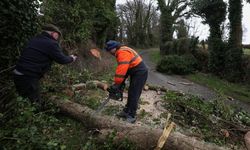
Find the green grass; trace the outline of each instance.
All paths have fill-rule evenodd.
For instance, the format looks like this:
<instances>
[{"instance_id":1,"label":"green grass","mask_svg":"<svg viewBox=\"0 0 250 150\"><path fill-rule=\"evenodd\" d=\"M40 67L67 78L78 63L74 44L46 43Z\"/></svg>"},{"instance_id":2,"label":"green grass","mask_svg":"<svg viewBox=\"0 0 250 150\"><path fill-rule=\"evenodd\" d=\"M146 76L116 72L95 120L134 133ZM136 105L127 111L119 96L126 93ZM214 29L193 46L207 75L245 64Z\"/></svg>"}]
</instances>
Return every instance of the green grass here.
<instances>
[{"instance_id":1,"label":"green grass","mask_svg":"<svg viewBox=\"0 0 250 150\"><path fill-rule=\"evenodd\" d=\"M161 57L160 52L158 48L151 48L153 49L149 49L150 60L154 63L156 64L160 61Z\"/></svg>"},{"instance_id":2,"label":"green grass","mask_svg":"<svg viewBox=\"0 0 250 150\"><path fill-rule=\"evenodd\" d=\"M240 135L238 131L230 131L230 136L226 138L224 135L220 134L221 129L229 129L230 125L233 124L248 126L250 125L250 117L247 113L243 112L237 112L234 108L227 105L222 99L218 98L211 102L201 100L200 98L195 96L184 94L179 93L175 91L167 91L163 99L162 106L172 114L171 120L177 124L183 127L188 132L194 133L203 139L203 140L221 145L232 145L241 147L245 144L241 140L245 133L240 133ZM161 116L165 116L167 114L161 114ZM240 147L235 149L241 149Z\"/></svg>"},{"instance_id":3,"label":"green grass","mask_svg":"<svg viewBox=\"0 0 250 150\"><path fill-rule=\"evenodd\" d=\"M245 85L238 83L230 83L226 81L212 75L210 75L199 73L195 73L197 74L194 74L187 76L187 78L197 83L208 86L210 88L223 95L232 97L236 99L250 104L250 86Z\"/></svg>"},{"instance_id":4,"label":"green grass","mask_svg":"<svg viewBox=\"0 0 250 150\"><path fill-rule=\"evenodd\" d=\"M82 149L84 145L88 140L87 137L91 136L81 123L61 115L58 111L56 107L51 104L47 107L45 111L37 111L36 107L26 100L21 98L17 98L17 102L16 115L12 117L9 121L5 122L4 126L1 126L0 131L0 149L18 149L22 150L27 149L62 149L60 150L69 149Z\"/></svg>"},{"instance_id":5,"label":"green grass","mask_svg":"<svg viewBox=\"0 0 250 150\"><path fill-rule=\"evenodd\" d=\"M245 55L250 55L250 49L245 49L243 50Z\"/></svg>"}]
</instances>

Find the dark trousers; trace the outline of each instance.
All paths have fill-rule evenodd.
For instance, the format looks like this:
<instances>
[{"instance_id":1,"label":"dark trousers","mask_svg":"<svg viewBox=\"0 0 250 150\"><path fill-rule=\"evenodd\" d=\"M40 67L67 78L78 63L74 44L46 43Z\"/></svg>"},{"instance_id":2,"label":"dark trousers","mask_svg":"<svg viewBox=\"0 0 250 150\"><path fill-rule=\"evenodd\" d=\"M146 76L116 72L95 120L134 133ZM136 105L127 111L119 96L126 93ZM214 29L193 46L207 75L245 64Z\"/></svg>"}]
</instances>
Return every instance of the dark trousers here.
<instances>
[{"instance_id":1,"label":"dark trousers","mask_svg":"<svg viewBox=\"0 0 250 150\"><path fill-rule=\"evenodd\" d=\"M138 106L139 99L142 91L147 79L148 75L148 71L146 67L143 62L143 64L140 64L138 67L133 69L134 70L129 71L130 79L130 85L128 91L128 98L126 106L124 110L126 112L131 116L134 117L136 116L136 113Z\"/></svg>"},{"instance_id":2,"label":"dark trousers","mask_svg":"<svg viewBox=\"0 0 250 150\"><path fill-rule=\"evenodd\" d=\"M39 105L43 105L43 103L41 99L40 94L39 80L38 78L34 78L23 75L14 75L14 81L16 89L19 95L25 98L28 98L32 103L34 102Z\"/></svg>"}]
</instances>

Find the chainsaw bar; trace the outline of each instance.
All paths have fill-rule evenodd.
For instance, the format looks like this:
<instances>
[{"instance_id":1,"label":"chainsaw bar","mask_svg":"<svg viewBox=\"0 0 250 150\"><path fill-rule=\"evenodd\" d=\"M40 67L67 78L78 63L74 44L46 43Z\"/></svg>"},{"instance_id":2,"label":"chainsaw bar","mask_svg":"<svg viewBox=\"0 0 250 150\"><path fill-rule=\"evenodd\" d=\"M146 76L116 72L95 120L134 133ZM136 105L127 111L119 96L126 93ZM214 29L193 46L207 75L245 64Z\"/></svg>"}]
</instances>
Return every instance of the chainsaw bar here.
<instances>
[{"instance_id":1,"label":"chainsaw bar","mask_svg":"<svg viewBox=\"0 0 250 150\"><path fill-rule=\"evenodd\" d=\"M106 99L105 97L103 104L102 102L101 105L96 109L95 113L99 113L106 105L109 101L110 99L109 95Z\"/></svg>"}]
</instances>

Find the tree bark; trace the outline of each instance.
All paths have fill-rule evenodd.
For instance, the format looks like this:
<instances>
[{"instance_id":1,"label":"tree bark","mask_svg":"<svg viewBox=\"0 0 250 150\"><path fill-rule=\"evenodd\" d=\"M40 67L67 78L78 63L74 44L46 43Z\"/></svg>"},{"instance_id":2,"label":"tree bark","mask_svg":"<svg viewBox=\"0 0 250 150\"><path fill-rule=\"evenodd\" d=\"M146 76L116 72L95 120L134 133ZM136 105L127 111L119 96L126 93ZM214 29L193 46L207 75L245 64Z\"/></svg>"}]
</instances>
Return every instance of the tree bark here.
<instances>
[{"instance_id":1,"label":"tree bark","mask_svg":"<svg viewBox=\"0 0 250 150\"><path fill-rule=\"evenodd\" d=\"M94 110L89 109L89 108L73 102L66 100L59 100L54 97L50 100L55 104L64 112L70 116L82 122L87 128L92 129L98 129L101 134L99 134L99 139L105 140L107 135L115 130L117 131L117 135L114 141L118 143L126 138L130 141L134 143L140 149L153 149L157 146L157 142L162 133L163 129L157 129L151 128L145 125L141 126L133 124L129 124L125 122L121 122L120 120L99 114L96 114ZM180 150L223 150L226 148L216 146L216 145L203 142L191 137L186 136L178 132L172 132L169 137L164 146L163 149Z\"/></svg>"}]
</instances>

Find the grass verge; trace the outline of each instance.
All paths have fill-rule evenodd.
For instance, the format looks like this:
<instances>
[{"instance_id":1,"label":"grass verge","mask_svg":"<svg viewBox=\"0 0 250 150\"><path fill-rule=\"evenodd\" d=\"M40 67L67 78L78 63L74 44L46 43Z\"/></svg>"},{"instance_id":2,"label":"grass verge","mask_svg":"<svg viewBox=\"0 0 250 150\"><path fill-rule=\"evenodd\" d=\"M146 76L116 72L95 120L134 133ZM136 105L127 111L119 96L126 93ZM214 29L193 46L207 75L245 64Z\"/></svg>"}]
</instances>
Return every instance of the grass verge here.
<instances>
[{"instance_id":1,"label":"grass verge","mask_svg":"<svg viewBox=\"0 0 250 150\"><path fill-rule=\"evenodd\" d=\"M150 60L155 64L156 64L160 61L161 57L160 52L158 48L153 48L148 50L149 52Z\"/></svg>"},{"instance_id":2,"label":"grass verge","mask_svg":"<svg viewBox=\"0 0 250 150\"><path fill-rule=\"evenodd\" d=\"M250 55L250 49L243 49L244 54L246 55Z\"/></svg>"},{"instance_id":3,"label":"grass verge","mask_svg":"<svg viewBox=\"0 0 250 150\"><path fill-rule=\"evenodd\" d=\"M233 97L233 98L247 103L250 104L250 86L245 85L238 83L231 83L209 74L197 73L196 74L188 75L187 78L195 82L206 86L212 89L220 94L227 96Z\"/></svg>"},{"instance_id":4,"label":"grass verge","mask_svg":"<svg viewBox=\"0 0 250 150\"><path fill-rule=\"evenodd\" d=\"M223 98L218 98L212 102L207 102L202 100L197 97L190 95L178 93L179 92L168 91L164 97L163 107L167 109L172 115L172 120L179 125L186 129L184 132L188 132L187 134L195 135L197 137L208 142L217 143L215 144L222 145L244 147L244 138L243 140L244 134L248 131L242 131L243 127L250 126L250 115L243 111L239 112L224 103ZM235 149L240 149L239 147Z\"/></svg>"}]
</instances>

